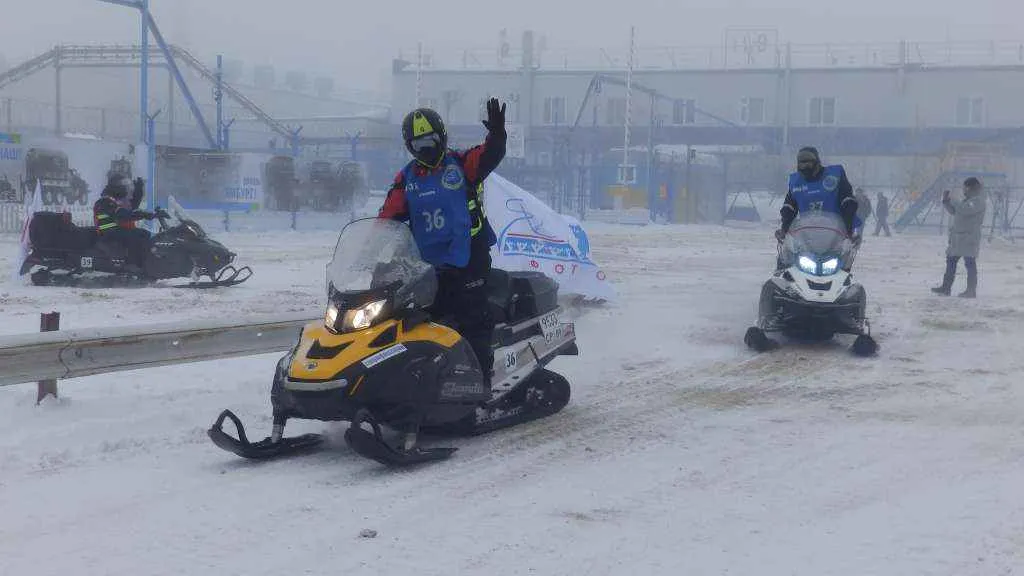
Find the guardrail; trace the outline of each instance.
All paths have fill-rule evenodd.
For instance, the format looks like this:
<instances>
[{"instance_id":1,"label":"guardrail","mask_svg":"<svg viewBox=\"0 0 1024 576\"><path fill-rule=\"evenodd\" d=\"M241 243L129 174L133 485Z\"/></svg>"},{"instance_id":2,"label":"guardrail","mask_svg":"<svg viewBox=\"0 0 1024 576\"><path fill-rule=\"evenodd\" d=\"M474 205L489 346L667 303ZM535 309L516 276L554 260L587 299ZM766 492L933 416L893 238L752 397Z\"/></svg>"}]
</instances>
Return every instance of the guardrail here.
<instances>
[{"instance_id":1,"label":"guardrail","mask_svg":"<svg viewBox=\"0 0 1024 576\"><path fill-rule=\"evenodd\" d=\"M193 321L139 326L47 332L13 336L0 336L0 386L81 377L99 374L284 351L293 347L300 330L306 324L319 318L304 315L250 318L242 322Z\"/></svg>"}]
</instances>

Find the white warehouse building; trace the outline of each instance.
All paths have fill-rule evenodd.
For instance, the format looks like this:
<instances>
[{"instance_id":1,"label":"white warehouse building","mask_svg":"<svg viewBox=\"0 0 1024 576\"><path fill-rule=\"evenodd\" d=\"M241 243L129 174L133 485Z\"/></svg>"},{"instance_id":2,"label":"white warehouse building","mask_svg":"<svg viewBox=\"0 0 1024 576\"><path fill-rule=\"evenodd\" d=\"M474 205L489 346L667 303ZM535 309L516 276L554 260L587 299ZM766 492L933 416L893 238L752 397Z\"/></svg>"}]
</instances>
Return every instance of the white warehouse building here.
<instances>
[{"instance_id":1,"label":"white warehouse building","mask_svg":"<svg viewBox=\"0 0 1024 576\"><path fill-rule=\"evenodd\" d=\"M590 203L608 203L608 189L620 183L618 164L635 164L635 186L646 190L650 202L672 177L658 174L665 168L652 159L659 146L757 146L763 153L732 165L743 174L725 174L723 195L746 189L782 189L784 171L790 169L797 147L815 145L829 161L845 163L855 186L894 190L906 207L967 173L982 174L995 186L1011 192L1023 182L1018 165L1024 151L1019 135L1024 122L1024 43L973 45L895 42L887 46L801 46L780 44L772 32L740 31L715 49L636 50L630 75L626 57L585 62L566 55L553 55L539 50L532 33L526 32L519 50L504 49L486 57L466 52L460 62L443 61L429 51L395 60L393 68L392 124L419 103L440 111L456 144L469 145L482 137L483 104L491 95L509 102L507 119L524 138L525 158L511 167L537 176L537 187L552 187L569 196L590 197ZM627 76L632 84L629 109L630 159L624 160L627 108Z\"/></svg>"}]
</instances>

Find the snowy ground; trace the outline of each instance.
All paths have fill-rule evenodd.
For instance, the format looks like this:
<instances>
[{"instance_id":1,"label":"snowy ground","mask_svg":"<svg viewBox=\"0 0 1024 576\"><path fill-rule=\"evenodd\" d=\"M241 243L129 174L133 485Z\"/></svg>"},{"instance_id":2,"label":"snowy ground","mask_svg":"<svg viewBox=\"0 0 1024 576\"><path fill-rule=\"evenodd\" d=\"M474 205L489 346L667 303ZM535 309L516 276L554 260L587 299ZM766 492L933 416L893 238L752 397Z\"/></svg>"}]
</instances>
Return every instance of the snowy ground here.
<instances>
[{"instance_id":1,"label":"snowy ground","mask_svg":"<svg viewBox=\"0 0 1024 576\"><path fill-rule=\"evenodd\" d=\"M221 407L232 407L262 436L269 428L267 397L275 355L62 381L63 400L34 406L35 386L0 388L0 574L595 574L894 574L1003 575L1024 573L1024 354L1024 290L1020 284L1022 247L999 243L984 246L979 300L941 299L928 293L942 272L942 237L866 238L856 274L868 289L881 355L865 361L848 355L848 337L833 345L754 356L741 343L762 283L774 262L770 228L658 227L634 228L599 225L592 230L593 250L624 298L615 306L580 311L577 327L581 356L553 364L575 384L573 400L563 413L540 423L464 442L454 460L413 471L388 472L351 454L339 439L345 426L295 422L291 432L328 430L336 445L315 455L259 465L242 461L210 444L204 432ZM244 233L220 235L257 272L248 285L201 294L167 290L80 291L0 285L0 332L35 331L40 311L61 310L64 328L244 314L320 309L324 265L335 234L283 232L261 237ZM0 249L5 258L14 248L9 236ZM377 538L359 538L363 529L377 530Z\"/></svg>"}]
</instances>

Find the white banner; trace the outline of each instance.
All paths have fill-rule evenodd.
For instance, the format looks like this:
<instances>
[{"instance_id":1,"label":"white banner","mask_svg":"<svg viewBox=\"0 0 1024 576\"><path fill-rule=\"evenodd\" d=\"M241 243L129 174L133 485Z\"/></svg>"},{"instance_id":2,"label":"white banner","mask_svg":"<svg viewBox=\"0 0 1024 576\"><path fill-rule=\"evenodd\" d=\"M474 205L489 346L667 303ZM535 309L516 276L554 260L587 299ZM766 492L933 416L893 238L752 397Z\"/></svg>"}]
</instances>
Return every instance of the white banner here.
<instances>
[{"instance_id":1,"label":"white banner","mask_svg":"<svg viewBox=\"0 0 1024 576\"><path fill-rule=\"evenodd\" d=\"M35 213L44 209L42 202L42 192L40 180L37 180L34 192L30 194L26 194L23 200L24 208L23 220L19 245L19 256L13 260L12 277L12 281L16 283L20 282L20 270L28 255L31 247L29 233L31 221Z\"/></svg>"},{"instance_id":2,"label":"white banner","mask_svg":"<svg viewBox=\"0 0 1024 576\"><path fill-rule=\"evenodd\" d=\"M224 202L237 204L262 205L264 201L264 192L262 179L263 171L263 166L270 156L265 154L256 154L246 153L235 156L232 171L222 186L222 197Z\"/></svg>"},{"instance_id":3,"label":"white banner","mask_svg":"<svg viewBox=\"0 0 1024 576\"><path fill-rule=\"evenodd\" d=\"M615 291L607 280L605 272L590 259L590 244L586 232L576 219L558 214L529 193L493 172L485 181L484 202L487 216L498 238L497 244L492 248L493 267L511 271L539 271L558 282L561 293L578 294L591 299L613 301L616 297Z\"/></svg>"}]
</instances>

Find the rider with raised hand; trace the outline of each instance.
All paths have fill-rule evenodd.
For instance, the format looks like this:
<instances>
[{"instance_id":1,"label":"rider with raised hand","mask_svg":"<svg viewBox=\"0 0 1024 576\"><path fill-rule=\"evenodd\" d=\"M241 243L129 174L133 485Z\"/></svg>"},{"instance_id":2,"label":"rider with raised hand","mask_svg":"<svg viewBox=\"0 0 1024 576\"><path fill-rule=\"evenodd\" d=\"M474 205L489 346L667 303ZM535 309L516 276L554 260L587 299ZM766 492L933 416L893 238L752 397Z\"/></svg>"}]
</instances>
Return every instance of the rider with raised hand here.
<instances>
[{"instance_id":1,"label":"rider with raised hand","mask_svg":"<svg viewBox=\"0 0 1024 576\"><path fill-rule=\"evenodd\" d=\"M415 240L424 260L434 266L438 275L438 291L434 307L435 316L451 318L454 328L469 342L481 366L488 387L493 370L492 340L494 321L489 310L487 281L491 268L490 248L496 243L496 236L484 213L482 193L484 180L502 161L506 152L505 105L493 98L487 102L487 120L483 122L488 132L484 142L465 151L450 150L445 126L438 112L428 108L417 108L405 116L402 126L403 141L413 159L396 175L379 216L409 222Z\"/></svg>"},{"instance_id":2,"label":"rider with raised hand","mask_svg":"<svg viewBox=\"0 0 1024 576\"><path fill-rule=\"evenodd\" d=\"M141 202L143 181L138 178L134 184L135 191L132 198L128 199L128 187L122 175L111 175L100 197L93 205L94 224L101 239L109 239L124 247L129 264L140 271L144 269L145 258L151 242L151 235L148 230L136 228L136 221L143 219L152 220L157 216L153 213L136 209Z\"/></svg>"}]
</instances>

